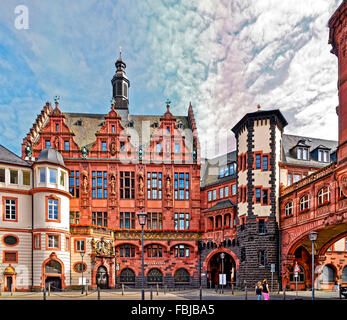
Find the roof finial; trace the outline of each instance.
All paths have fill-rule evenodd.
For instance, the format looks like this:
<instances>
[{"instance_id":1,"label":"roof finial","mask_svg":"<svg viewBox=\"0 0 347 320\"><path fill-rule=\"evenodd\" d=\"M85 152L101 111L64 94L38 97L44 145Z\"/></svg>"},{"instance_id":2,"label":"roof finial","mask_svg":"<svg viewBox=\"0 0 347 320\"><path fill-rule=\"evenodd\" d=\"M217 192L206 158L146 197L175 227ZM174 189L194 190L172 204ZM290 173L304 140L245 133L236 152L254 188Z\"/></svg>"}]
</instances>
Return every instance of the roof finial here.
<instances>
[{"instance_id":1,"label":"roof finial","mask_svg":"<svg viewBox=\"0 0 347 320\"><path fill-rule=\"evenodd\" d=\"M121 52L122 49L122 46L119 46L120 54L120 59L121 57L122 50Z\"/></svg>"},{"instance_id":2,"label":"roof finial","mask_svg":"<svg viewBox=\"0 0 347 320\"><path fill-rule=\"evenodd\" d=\"M260 111L261 105L259 103L257 106L258 111Z\"/></svg>"},{"instance_id":3,"label":"roof finial","mask_svg":"<svg viewBox=\"0 0 347 320\"><path fill-rule=\"evenodd\" d=\"M170 106L171 102L168 98L166 101L166 105L169 106Z\"/></svg>"},{"instance_id":4,"label":"roof finial","mask_svg":"<svg viewBox=\"0 0 347 320\"><path fill-rule=\"evenodd\" d=\"M57 106L59 104L60 96L55 95L57 96L54 97L55 105Z\"/></svg>"}]
</instances>

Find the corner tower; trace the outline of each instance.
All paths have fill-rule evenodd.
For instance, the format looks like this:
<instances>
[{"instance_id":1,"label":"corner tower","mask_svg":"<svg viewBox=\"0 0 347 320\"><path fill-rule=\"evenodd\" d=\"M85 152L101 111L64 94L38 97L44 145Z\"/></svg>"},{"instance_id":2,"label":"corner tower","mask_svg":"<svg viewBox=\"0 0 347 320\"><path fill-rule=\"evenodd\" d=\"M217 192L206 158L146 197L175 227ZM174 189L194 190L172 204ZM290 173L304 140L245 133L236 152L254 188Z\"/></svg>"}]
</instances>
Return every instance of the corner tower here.
<instances>
[{"instance_id":1,"label":"corner tower","mask_svg":"<svg viewBox=\"0 0 347 320\"><path fill-rule=\"evenodd\" d=\"M338 144L337 153L338 167L336 172L336 176L339 182L339 185L344 194L347 195L347 80L347 55L346 51L347 45L347 1L345 0L342 3L329 20L328 25L330 30L329 35L329 42L332 46L331 52L337 56L338 60L338 84L337 82L339 100L339 104L336 109L338 116Z\"/></svg>"},{"instance_id":2,"label":"corner tower","mask_svg":"<svg viewBox=\"0 0 347 320\"><path fill-rule=\"evenodd\" d=\"M240 245L240 260L239 281L247 280L247 284L254 285L257 281L271 278L271 265L275 265L274 282L278 281L278 248L279 192L279 164L281 160L282 138L283 128L288 124L279 110L260 111L260 107L258 104L258 111L246 114L233 128L236 139L238 166L237 181L237 195L238 241Z\"/></svg>"}]
</instances>

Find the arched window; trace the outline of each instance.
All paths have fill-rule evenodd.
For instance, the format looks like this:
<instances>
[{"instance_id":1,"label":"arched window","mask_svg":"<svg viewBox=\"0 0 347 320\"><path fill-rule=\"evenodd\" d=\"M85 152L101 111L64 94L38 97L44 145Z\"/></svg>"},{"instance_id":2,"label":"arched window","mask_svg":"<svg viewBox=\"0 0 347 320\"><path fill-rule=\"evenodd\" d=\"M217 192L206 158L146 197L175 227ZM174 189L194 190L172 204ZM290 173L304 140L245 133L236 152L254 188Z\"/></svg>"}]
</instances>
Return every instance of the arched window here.
<instances>
[{"instance_id":1,"label":"arched window","mask_svg":"<svg viewBox=\"0 0 347 320\"><path fill-rule=\"evenodd\" d=\"M342 271L342 281L343 283L347 283L347 266L345 266Z\"/></svg>"},{"instance_id":2,"label":"arched window","mask_svg":"<svg viewBox=\"0 0 347 320\"><path fill-rule=\"evenodd\" d=\"M156 268L154 268L150 270L147 275L147 282L150 283L155 283L162 282L163 280L163 276L162 272L158 269Z\"/></svg>"},{"instance_id":3,"label":"arched window","mask_svg":"<svg viewBox=\"0 0 347 320\"><path fill-rule=\"evenodd\" d=\"M186 269L182 268L176 271L174 275L174 279L175 283L189 283L190 281L190 277L189 273Z\"/></svg>"},{"instance_id":4,"label":"arched window","mask_svg":"<svg viewBox=\"0 0 347 320\"><path fill-rule=\"evenodd\" d=\"M298 264L300 271L299 270L298 275L297 282L300 283L304 283L305 281L305 273L304 268L300 265ZM294 271L294 267L293 266L290 270L290 282L296 282Z\"/></svg>"},{"instance_id":5,"label":"arched window","mask_svg":"<svg viewBox=\"0 0 347 320\"><path fill-rule=\"evenodd\" d=\"M285 207L285 215L286 217L294 215L293 214L293 203L294 202L291 201L287 202L287 203Z\"/></svg>"},{"instance_id":6,"label":"arched window","mask_svg":"<svg viewBox=\"0 0 347 320\"><path fill-rule=\"evenodd\" d=\"M310 202L309 195L304 195L300 200L300 212L307 210L310 208Z\"/></svg>"},{"instance_id":7,"label":"arched window","mask_svg":"<svg viewBox=\"0 0 347 320\"><path fill-rule=\"evenodd\" d=\"M135 283L135 275L134 271L129 268L126 268L122 270L120 274L120 282L123 283Z\"/></svg>"},{"instance_id":8,"label":"arched window","mask_svg":"<svg viewBox=\"0 0 347 320\"><path fill-rule=\"evenodd\" d=\"M326 186L326 187L321 188L318 193L318 205L320 205L328 203L330 200L330 188Z\"/></svg>"},{"instance_id":9,"label":"arched window","mask_svg":"<svg viewBox=\"0 0 347 320\"><path fill-rule=\"evenodd\" d=\"M333 267L329 265L325 265L323 268L322 275L322 283L331 283L335 281L335 271Z\"/></svg>"}]
</instances>

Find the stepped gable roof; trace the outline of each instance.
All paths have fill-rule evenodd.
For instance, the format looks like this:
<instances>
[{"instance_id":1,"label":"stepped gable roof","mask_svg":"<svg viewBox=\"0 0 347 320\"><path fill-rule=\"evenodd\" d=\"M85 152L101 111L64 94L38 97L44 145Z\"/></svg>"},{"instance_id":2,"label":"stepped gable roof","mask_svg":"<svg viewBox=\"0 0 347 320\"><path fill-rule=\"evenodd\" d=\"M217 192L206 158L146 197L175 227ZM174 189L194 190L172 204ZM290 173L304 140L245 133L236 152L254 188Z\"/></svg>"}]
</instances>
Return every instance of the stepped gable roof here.
<instances>
[{"instance_id":1,"label":"stepped gable roof","mask_svg":"<svg viewBox=\"0 0 347 320\"><path fill-rule=\"evenodd\" d=\"M56 150L52 148L46 148L48 149L43 149L40 153L38 159L37 158L37 163L44 162L49 162L51 163L60 165L65 166L63 158L61 154Z\"/></svg>"},{"instance_id":2,"label":"stepped gable roof","mask_svg":"<svg viewBox=\"0 0 347 320\"><path fill-rule=\"evenodd\" d=\"M333 153L337 150L338 142L333 140L329 140L307 137L300 136L287 134L283 134L282 139L282 163L284 164L301 166L314 167L318 168L325 167L327 163L317 161L310 156L310 160L298 160L295 152L293 152L293 148L298 145L304 145L308 147L310 152L311 152L318 148L326 149L330 149L330 153ZM299 144L300 140L302 142Z\"/></svg>"},{"instance_id":3,"label":"stepped gable roof","mask_svg":"<svg viewBox=\"0 0 347 320\"><path fill-rule=\"evenodd\" d=\"M95 142L96 138L95 133L99 131L105 122L105 118L106 114L70 113L64 113L65 117L65 123L75 135L74 140L79 147L81 148L86 145L87 149ZM153 124L157 123L159 126L162 115L130 115L129 113L127 119L121 118L121 124L124 129L124 134L128 134L132 137L130 140L134 147L138 147L140 144L143 145L149 144L151 138L154 132L159 129ZM176 123L182 122L185 129L190 128L188 116L175 116ZM143 130L142 125L148 123L149 125L149 136L143 136L147 129ZM182 131L182 136L186 133L183 129ZM130 122L132 125L128 126Z\"/></svg>"},{"instance_id":4,"label":"stepped gable roof","mask_svg":"<svg viewBox=\"0 0 347 320\"><path fill-rule=\"evenodd\" d=\"M204 210L205 214L207 212L210 212L225 209L229 208L236 207L236 204L231 201L232 200L227 199L227 200L220 201L216 204L210 208L206 210Z\"/></svg>"},{"instance_id":5,"label":"stepped gable roof","mask_svg":"<svg viewBox=\"0 0 347 320\"><path fill-rule=\"evenodd\" d=\"M30 167L31 165L27 162L21 158L11 151L4 147L5 146L0 145L0 162L5 163L17 165L26 166Z\"/></svg>"},{"instance_id":6,"label":"stepped gable roof","mask_svg":"<svg viewBox=\"0 0 347 320\"><path fill-rule=\"evenodd\" d=\"M237 162L236 155L236 151L233 151L226 154L210 159L201 159L201 181L200 186L205 187L231 180L237 177L236 170L233 175L226 176L222 178L219 178L219 168L230 163Z\"/></svg>"}]
</instances>

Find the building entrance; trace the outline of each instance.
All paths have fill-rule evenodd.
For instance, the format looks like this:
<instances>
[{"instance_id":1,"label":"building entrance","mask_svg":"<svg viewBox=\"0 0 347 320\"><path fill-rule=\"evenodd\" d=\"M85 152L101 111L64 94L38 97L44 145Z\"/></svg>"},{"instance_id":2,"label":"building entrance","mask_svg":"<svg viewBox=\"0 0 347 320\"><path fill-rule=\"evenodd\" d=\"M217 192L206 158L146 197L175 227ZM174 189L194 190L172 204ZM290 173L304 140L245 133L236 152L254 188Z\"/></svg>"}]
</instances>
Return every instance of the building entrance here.
<instances>
[{"instance_id":1,"label":"building entrance","mask_svg":"<svg viewBox=\"0 0 347 320\"><path fill-rule=\"evenodd\" d=\"M53 291L61 291L62 287L61 286L61 281L60 277L49 277L51 276L47 277L45 281L45 286L47 290L49 286L50 288L50 290Z\"/></svg>"},{"instance_id":2,"label":"building entrance","mask_svg":"<svg viewBox=\"0 0 347 320\"><path fill-rule=\"evenodd\" d=\"M222 272L222 265L221 252L218 252L211 257L209 264L209 286L213 288L217 288L219 285L219 276ZM231 282L235 282L236 280L236 270L235 266L236 266L234 259L228 253L224 252L223 267L223 273L226 274L226 279L227 285L225 285L231 287Z\"/></svg>"},{"instance_id":3,"label":"building entrance","mask_svg":"<svg viewBox=\"0 0 347 320\"><path fill-rule=\"evenodd\" d=\"M108 276L106 267L100 266L96 274L96 282L97 286L101 288L102 289L107 289L108 287Z\"/></svg>"}]
</instances>

